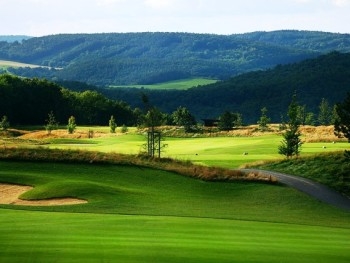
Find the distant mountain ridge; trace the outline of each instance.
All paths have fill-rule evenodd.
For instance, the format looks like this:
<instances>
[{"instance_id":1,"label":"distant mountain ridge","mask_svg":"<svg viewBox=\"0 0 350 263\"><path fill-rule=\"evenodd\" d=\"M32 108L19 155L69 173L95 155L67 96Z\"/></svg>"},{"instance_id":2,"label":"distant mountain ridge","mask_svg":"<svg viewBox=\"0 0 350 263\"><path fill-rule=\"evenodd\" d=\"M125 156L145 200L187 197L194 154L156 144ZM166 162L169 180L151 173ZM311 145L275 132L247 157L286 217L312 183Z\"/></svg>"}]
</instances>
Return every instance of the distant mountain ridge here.
<instances>
[{"instance_id":1,"label":"distant mountain ridge","mask_svg":"<svg viewBox=\"0 0 350 263\"><path fill-rule=\"evenodd\" d=\"M63 68L62 70L47 69L9 68L8 71L20 76L37 77L43 77L53 80L60 80L79 81L100 86L127 84L149 84L192 77L203 77L223 80L247 72L264 69L271 68L279 64L286 64L300 61L333 51L350 52L350 34L340 34L320 32L284 30L285 31L260 32L232 35L197 34L187 33L115 33L93 34L64 34L30 38L21 42L12 42L0 41L0 59L52 67Z\"/></svg>"},{"instance_id":2,"label":"distant mountain ridge","mask_svg":"<svg viewBox=\"0 0 350 263\"><path fill-rule=\"evenodd\" d=\"M7 42L11 43L14 42L23 42L21 41L26 40L32 38L31 36L21 35L0 35L0 42L4 41Z\"/></svg>"}]
</instances>

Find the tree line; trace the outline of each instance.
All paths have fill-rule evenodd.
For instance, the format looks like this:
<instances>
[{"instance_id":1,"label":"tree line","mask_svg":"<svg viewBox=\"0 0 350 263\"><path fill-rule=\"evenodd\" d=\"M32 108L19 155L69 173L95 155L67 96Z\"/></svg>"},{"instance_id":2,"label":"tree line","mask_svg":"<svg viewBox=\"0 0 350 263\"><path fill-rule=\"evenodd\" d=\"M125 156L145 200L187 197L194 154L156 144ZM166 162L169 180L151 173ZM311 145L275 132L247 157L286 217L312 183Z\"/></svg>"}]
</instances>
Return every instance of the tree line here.
<instances>
[{"instance_id":1,"label":"tree line","mask_svg":"<svg viewBox=\"0 0 350 263\"><path fill-rule=\"evenodd\" d=\"M75 124L84 125L109 125L111 128L111 132L115 132L117 124L121 126L145 126L176 125L185 127L186 132L192 131L197 124L197 121L187 108L179 106L174 112L169 114L162 112L156 107L145 106L138 108L133 108L125 102L109 99L104 95L95 90L73 91L45 79L31 78L22 78L8 74L0 75L0 116L2 129L8 129L10 125L44 125L48 131L54 130L60 125L67 123L74 130ZM140 93L139 100L147 96L144 94Z\"/></svg>"},{"instance_id":2,"label":"tree line","mask_svg":"<svg viewBox=\"0 0 350 263\"><path fill-rule=\"evenodd\" d=\"M131 125L135 124L137 117L135 110L122 101L112 100L97 92L88 90L81 92L72 91L64 88L54 83L44 79L32 78L21 78L11 75L5 74L0 76L0 115L5 117L14 125L42 125L47 118L48 114L52 111L58 123L66 123L68 116L74 116L81 124L92 125L103 125L108 122L111 115L117 115L120 123L127 125Z\"/></svg>"},{"instance_id":3,"label":"tree line","mask_svg":"<svg viewBox=\"0 0 350 263\"><path fill-rule=\"evenodd\" d=\"M78 91L72 91L57 84L44 79L32 78L34 79L21 78L6 74L0 76L0 117L2 117L2 127L8 127L9 121L13 125L42 125L45 123L50 124L65 124L69 118L73 116L76 121L81 125L112 125L111 129L115 130L115 125L136 126L142 126L151 127L165 125L175 125L184 127L185 132L198 131L200 121L187 107L179 106L171 113L166 113L162 111L151 102L145 93L140 92L139 101L145 105L138 108L133 108L125 102L109 99L105 96L97 91L92 90ZM305 111L305 106L298 105L297 110L297 117L300 124L314 124L327 125L334 124L337 117L335 106L331 106L326 99L322 99L319 105L319 110L317 114L309 113ZM244 115L238 112L234 112L226 110L215 118L218 130L227 131L244 124ZM253 123L258 123L261 129L266 129L271 120L269 114L268 107L261 108L261 116ZM144 102L147 97L147 103Z\"/></svg>"}]
</instances>

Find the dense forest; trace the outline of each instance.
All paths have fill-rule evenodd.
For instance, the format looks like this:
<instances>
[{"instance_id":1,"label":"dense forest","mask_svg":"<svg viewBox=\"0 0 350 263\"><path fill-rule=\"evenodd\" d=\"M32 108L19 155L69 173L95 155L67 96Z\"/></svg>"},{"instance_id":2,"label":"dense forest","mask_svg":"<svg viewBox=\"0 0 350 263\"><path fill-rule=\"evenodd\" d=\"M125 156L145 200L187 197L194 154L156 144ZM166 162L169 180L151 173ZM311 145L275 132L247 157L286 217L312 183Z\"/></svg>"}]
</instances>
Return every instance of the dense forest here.
<instances>
[{"instance_id":1,"label":"dense forest","mask_svg":"<svg viewBox=\"0 0 350 263\"><path fill-rule=\"evenodd\" d=\"M343 101L350 89L350 53L332 52L317 58L287 65L280 65L270 70L250 72L234 77L229 80L208 85L195 87L187 90L151 90L136 88L102 88L75 81L71 82L63 81L55 83L44 79L34 78L22 78L7 74L0 75L0 116L7 116L12 124L37 125L43 125L51 111L60 123L64 124L70 116L75 116L79 124L92 125L107 125L111 115L115 116L119 125L138 125L146 112L143 97L146 96L148 101L148 107L155 107L161 111L162 124L175 124L172 115L178 110L192 116L199 122L203 118L217 118L227 111L241 115L244 124L258 123L262 108L266 108L266 113L272 122L281 122L281 116L286 114L292 95L296 92L299 104L308 112L315 115L315 124L321 101L326 100L330 110L334 104Z\"/></svg>"},{"instance_id":2,"label":"dense forest","mask_svg":"<svg viewBox=\"0 0 350 263\"><path fill-rule=\"evenodd\" d=\"M309 58L313 58L331 51L350 52L350 35L318 32L300 31L276 31L272 32L258 32L234 35L193 34L189 33L117 33L95 34L65 34L31 38L12 42L0 41L0 59L48 66L52 68L9 68L3 71L26 77L44 77L50 80L57 80L78 81L100 86L128 84L148 84L192 77L202 77L223 80L247 72L271 68L277 65L298 62Z\"/></svg>"},{"instance_id":3,"label":"dense forest","mask_svg":"<svg viewBox=\"0 0 350 263\"><path fill-rule=\"evenodd\" d=\"M142 90L134 88L112 88L101 90L108 97L125 101L133 107L140 107L140 92L147 93L152 103L165 112L171 112L179 106L187 107L198 119L205 118L216 118L226 110L241 113L245 123L256 123L261 113L261 108L266 107L268 110L268 114L273 122L281 122L281 115L285 114L293 93L296 92L300 104L305 106L307 111L317 114L320 102L324 97L332 105L342 101L350 89L350 53L332 52L314 59L309 59L302 62L285 65L279 65L272 69L246 73L227 80L204 86L195 87L187 90L181 91Z\"/></svg>"},{"instance_id":4,"label":"dense forest","mask_svg":"<svg viewBox=\"0 0 350 263\"><path fill-rule=\"evenodd\" d=\"M31 79L27 78L21 78L11 75L5 74L0 76L0 118L5 115L12 125L44 125L48 119L48 116L51 112L55 117L56 121L64 125L70 116L74 116L79 124L92 125L108 125L108 121L113 114L120 125L134 125L137 121L137 113L126 104L119 101L109 99L95 91L89 91L75 92L64 88L52 82L42 79L35 78Z\"/></svg>"}]
</instances>

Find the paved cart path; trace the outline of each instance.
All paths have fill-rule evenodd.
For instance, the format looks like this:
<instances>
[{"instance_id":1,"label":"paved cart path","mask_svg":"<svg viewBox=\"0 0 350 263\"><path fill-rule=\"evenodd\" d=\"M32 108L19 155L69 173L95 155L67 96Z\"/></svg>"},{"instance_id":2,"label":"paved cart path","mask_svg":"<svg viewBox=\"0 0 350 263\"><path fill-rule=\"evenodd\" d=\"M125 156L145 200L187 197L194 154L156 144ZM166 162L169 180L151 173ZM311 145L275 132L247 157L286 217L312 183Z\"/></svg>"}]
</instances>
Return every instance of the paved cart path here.
<instances>
[{"instance_id":1,"label":"paved cart path","mask_svg":"<svg viewBox=\"0 0 350 263\"><path fill-rule=\"evenodd\" d=\"M291 175L270 171L255 169L242 169L243 172L259 172L265 174L271 175L277 178L278 182L290 186L318 199L319 200L342 209L350 211L350 198L339 193L333 190L326 186L312 180L297 176Z\"/></svg>"}]
</instances>

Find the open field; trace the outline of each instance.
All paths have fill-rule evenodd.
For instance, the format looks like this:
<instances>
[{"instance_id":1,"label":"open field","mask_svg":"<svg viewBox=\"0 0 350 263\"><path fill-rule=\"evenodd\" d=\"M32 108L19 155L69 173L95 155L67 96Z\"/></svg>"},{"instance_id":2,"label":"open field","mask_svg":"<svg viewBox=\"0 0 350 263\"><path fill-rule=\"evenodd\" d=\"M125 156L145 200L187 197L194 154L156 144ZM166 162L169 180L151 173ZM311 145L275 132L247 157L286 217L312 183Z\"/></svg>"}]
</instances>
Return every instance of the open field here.
<instances>
[{"instance_id":1,"label":"open field","mask_svg":"<svg viewBox=\"0 0 350 263\"><path fill-rule=\"evenodd\" d=\"M49 67L37 65L24 63L12 61L0 60L0 68L5 68L12 67L17 68L21 67L38 68L38 67L49 68Z\"/></svg>"},{"instance_id":2,"label":"open field","mask_svg":"<svg viewBox=\"0 0 350 263\"><path fill-rule=\"evenodd\" d=\"M165 82L157 84L147 85L117 86L111 86L111 88L137 88L156 89L168 90L172 89L179 90L184 90L201 85L206 85L211 84L217 82L217 80L200 78L194 78L192 79L188 79L180 80Z\"/></svg>"},{"instance_id":3,"label":"open field","mask_svg":"<svg viewBox=\"0 0 350 263\"><path fill-rule=\"evenodd\" d=\"M182 262L348 262L350 255L350 213L331 207L288 187L258 183L240 182L205 182L163 171L140 167L107 165L18 162L10 162L0 161L0 181L8 183L31 185L35 188L21 196L27 199L41 199L57 197L73 197L88 200L86 204L67 206L35 207L8 205L0 205L0 262Z\"/></svg>"}]
</instances>

